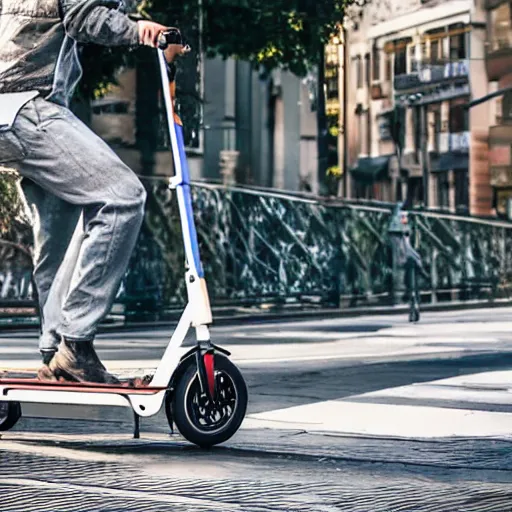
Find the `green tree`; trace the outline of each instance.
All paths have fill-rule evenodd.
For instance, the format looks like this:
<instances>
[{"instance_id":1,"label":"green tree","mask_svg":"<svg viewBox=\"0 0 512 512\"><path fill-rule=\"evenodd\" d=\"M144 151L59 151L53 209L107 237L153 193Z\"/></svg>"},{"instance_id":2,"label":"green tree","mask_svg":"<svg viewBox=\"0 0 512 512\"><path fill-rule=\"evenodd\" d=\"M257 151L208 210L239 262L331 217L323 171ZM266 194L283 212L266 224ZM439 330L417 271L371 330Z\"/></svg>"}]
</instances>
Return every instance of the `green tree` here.
<instances>
[{"instance_id":1,"label":"green tree","mask_svg":"<svg viewBox=\"0 0 512 512\"><path fill-rule=\"evenodd\" d=\"M195 20L201 11L203 48L208 56L236 57L248 61L265 73L279 67L289 70L299 76L304 76L315 67L317 71L318 102L317 107L319 170L320 180L325 181L329 161L328 136L328 122L325 109L324 84L324 46L338 30L348 8L353 5L364 6L368 0L187 0L180 2L169 2L165 0L144 0L139 5L139 12L165 24L181 26L186 36L189 20Z\"/></svg>"}]
</instances>

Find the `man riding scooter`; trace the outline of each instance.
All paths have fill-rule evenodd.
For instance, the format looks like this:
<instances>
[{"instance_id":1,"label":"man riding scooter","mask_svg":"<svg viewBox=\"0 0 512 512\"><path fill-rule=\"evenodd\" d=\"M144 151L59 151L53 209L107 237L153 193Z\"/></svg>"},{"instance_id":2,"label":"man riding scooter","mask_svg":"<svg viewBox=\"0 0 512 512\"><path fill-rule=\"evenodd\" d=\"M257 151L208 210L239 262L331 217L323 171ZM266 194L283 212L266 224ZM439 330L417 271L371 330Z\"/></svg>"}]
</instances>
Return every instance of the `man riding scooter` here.
<instances>
[{"instance_id":1,"label":"man riding scooter","mask_svg":"<svg viewBox=\"0 0 512 512\"><path fill-rule=\"evenodd\" d=\"M82 72L78 57L78 44L89 43L110 46L156 46L160 34L168 28L152 21L133 21L121 11L119 4L105 0L3 0L0 4L0 166L14 168L21 177L20 189L33 223L34 237L34 277L42 313L40 347L44 363L38 373L39 379L103 383L118 383L117 379L108 373L95 352L93 343L98 325L110 309L129 261L142 222L146 193L138 178L103 141L73 115L68 106ZM66 253L80 219L82 232L75 258L67 258ZM182 45L170 45L165 54L168 61L184 51ZM71 277L64 286L56 277L59 272Z\"/></svg>"}]
</instances>

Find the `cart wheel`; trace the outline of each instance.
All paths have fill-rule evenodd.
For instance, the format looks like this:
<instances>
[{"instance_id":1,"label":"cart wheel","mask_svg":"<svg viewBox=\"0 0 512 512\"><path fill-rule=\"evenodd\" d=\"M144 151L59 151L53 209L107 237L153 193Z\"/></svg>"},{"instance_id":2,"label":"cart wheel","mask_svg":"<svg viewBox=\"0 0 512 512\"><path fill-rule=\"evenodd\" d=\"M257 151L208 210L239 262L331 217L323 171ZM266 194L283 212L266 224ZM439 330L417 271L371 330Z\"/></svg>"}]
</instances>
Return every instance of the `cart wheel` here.
<instances>
[{"instance_id":1,"label":"cart wheel","mask_svg":"<svg viewBox=\"0 0 512 512\"><path fill-rule=\"evenodd\" d=\"M0 431L7 431L14 427L22 415L21 406L19 402L0 401Z\"/></svg>"},{"instance_id":2,"label":"cart wheel","mask_svg":"<svg viewBox=\"0 0 512 512\"><path fill-rule=\"evenodd\" d=\"M172 400L172 407L166 407L167 416L171 429L173 420L181 434L189 441L201 447L206 448L225 442L237 432L245 416L248 399L248 394L245 382L238 368L226 356L215 354L215 375L217 399L214 403L206 393L202 393L196 365L191 365L178 381L173 395L168 395L167 400Z\"/></svg>"}]
</instances>

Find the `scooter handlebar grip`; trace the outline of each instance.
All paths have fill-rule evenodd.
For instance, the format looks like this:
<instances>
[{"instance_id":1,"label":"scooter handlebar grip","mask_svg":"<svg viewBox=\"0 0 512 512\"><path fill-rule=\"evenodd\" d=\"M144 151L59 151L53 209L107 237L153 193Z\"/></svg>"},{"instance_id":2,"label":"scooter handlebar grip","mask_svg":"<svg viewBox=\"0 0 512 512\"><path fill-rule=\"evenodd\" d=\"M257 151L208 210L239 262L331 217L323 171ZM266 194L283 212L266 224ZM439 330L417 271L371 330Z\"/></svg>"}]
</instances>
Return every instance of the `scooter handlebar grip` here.
<instances>
[{"instance_id":1,"label":"scooter handlebar grip","mask_svg":"<svg viewBox=\"0 0 512 512\"><path fill-rule=\"evenodd\" d=\"M172 28L166 31L161 32L158 38L158 48L164 50L171 44L179 45L183 45L183 39L181 34L179 30L175 28Z\"/></svg>"}]
</instances>

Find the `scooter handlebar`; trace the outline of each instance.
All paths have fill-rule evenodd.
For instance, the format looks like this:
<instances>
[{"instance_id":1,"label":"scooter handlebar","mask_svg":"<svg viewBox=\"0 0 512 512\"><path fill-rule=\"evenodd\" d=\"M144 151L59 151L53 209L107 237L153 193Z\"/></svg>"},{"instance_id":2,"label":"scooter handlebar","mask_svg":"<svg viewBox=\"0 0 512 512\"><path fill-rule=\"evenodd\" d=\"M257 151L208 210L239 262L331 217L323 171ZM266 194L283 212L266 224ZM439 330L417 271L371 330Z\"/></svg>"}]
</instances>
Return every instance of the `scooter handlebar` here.
<instances>
[{"instance_id":1,"label":"scooter handlebar","mask_svg":"<svg viewBox=\"0 0 512 512\"><path fill-rule=\"evenodd\" d=\"M158 39L158 48L164 52L165 59L169 64L173 62L177 56L181 56L189 52L191 49L189 45L185 43L179 30L175 28L172 28L161 33Z\"/></svg>"},{"instance_id":2,"label":"scooter handlebar","mask_svg":"<svg viewBox=\"0 0 512 512\"><path fill-rule=\"evenodd\" d=\"M184 46L183 38L180 31L176 28L172 28L166 31L161 32L158 38L158 49L164 50L170 45L179 45Z\"/></svg>"}]
</instances>

